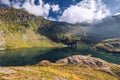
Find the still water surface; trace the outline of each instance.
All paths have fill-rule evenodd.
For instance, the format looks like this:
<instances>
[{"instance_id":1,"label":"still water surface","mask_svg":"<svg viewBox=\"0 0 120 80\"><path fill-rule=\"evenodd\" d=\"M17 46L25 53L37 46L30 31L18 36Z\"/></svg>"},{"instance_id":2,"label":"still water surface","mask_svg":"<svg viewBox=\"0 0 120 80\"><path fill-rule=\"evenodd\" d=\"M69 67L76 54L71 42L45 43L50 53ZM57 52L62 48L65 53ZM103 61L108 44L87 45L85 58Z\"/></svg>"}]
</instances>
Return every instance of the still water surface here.
<instances>
[{"instance_id":1,"label":"still water surface","mask_svg":"<svg viewBox=\"0 0 120 80\"><path fill-rule=\"evenodd\" d=\"M49 48L32 48L28 49L24 49L10 50L0 51L0 66L20 66L29 65L33 65L42 60L48 60L52 62L54 62L59 59L67 57L73 55L80 54L85 55L92 54L93 58L94 57L100 58L109 62L116 63L116 64L120 64L120 54L110 53L95 51L87 49L85 51L85 49L83 50L79 49L63 48L47 49Z\"/></svg>"}]
</instances>

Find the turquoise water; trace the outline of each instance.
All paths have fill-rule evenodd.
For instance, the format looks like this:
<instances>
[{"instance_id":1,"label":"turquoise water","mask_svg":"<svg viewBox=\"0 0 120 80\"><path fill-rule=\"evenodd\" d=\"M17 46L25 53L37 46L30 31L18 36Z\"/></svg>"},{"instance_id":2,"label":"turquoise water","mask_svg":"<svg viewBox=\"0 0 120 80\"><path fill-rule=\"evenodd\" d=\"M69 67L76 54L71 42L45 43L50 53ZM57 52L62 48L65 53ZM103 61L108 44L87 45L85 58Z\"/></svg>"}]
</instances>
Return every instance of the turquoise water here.
<instances>
[{"instance_id":1,"label":"turquoise water","mask_svg":"<svg viewBox=\"0 0 120 80\"><path fill-rule=\"evenodd\" d=\"M102 59L112 63L120 64L120 54L118 53L119 54L114 53L110 53L95 51L87 49L85 50L69 48L57 48L53 49L43 48L32 48L28 49L24 49L10 50L0 51L0 66L20 66L29 65L33 65L42 60L50 60L48 61L54 62L58 60L59 59L67 57L73 55L80 54L85 55L92 54L93 57L101 58Z\"/></svg>"}]
</instances>

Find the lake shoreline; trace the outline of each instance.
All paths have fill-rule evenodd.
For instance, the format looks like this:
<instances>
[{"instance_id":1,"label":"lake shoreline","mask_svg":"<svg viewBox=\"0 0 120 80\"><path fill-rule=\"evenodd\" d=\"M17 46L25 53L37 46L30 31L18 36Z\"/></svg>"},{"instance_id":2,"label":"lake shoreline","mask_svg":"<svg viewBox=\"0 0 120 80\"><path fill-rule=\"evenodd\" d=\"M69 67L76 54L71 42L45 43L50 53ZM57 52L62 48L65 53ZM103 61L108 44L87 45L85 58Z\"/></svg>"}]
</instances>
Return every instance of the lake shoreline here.
<instances>
[{"instance_id":1,"label":"lake shoreline","mask_svg":"<svg viewBox=\"0 0 120 80\"><path fill-rule=\"evenodd\" d=\"M45 79L49 80L50 79L54 80L58 79L73 80L80 80L82 76L82 79L93 80L97 79L104 80L110 79L113 80L119 80L120 76L119 73L120 69L120 65L119 65L108 63L107 64L110 68L110 69L112 72L109 71L109 68L105 68L99 67L101 68L86 66L87 67L83 66L78 66L74 64L64 64L52 63L46 60L47 61L41 61L43 62L36 64L38 65L33 65L29 66L31 65L21 66L14 66L4 67L0 67L0 79L7 80L12 80L17 79L15 80L19 80L23 79L22 80L26 79L28 80L33 79L38 80Z\"/></svg>"}]
</instances>

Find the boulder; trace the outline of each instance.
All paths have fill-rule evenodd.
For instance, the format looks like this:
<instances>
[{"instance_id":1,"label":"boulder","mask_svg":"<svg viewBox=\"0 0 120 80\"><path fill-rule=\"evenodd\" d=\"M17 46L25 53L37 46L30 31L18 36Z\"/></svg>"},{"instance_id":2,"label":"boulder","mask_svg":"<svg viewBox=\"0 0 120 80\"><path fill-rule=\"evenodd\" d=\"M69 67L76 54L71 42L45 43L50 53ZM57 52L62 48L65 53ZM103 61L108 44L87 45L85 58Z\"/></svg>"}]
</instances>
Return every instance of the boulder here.
<instances>
[{"instance_id":1,"label":"boulder","mask_svg":"<svg viewBox=\"0 0 120 80\"><path fill-rule=\"evenodd\" d=\"M47 60L43 60L39 62L38 61L37 66L49 66L53 64L49 61Z\"/></svg>"}]
</instances>

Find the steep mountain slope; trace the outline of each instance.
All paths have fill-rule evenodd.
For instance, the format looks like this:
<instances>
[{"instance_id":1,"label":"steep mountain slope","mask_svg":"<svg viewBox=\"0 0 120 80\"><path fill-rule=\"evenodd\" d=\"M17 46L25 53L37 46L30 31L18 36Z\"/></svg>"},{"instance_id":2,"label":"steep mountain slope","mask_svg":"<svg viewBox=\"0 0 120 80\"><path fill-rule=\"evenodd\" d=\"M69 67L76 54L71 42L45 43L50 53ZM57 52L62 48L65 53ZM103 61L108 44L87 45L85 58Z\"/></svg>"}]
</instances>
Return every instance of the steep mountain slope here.
<instances>
[{"instance_id":1,"label":"steep mountain slope","mask_svg":"<svg viewBox=\"0 0 120 80\"><path fill-rule=\"evenodd\" d=\"M42 34L48 37L54 41L58 43L61 42L69 46L74 47L75 47L77 43L81 43L82 42L83 43L82 39L83 40L84 40L86 36L86 34L89 30L91 28L87 25L83 24L70 24L63 22L54 22L51 24L38 29L40 34ZM82 43L81 45L83 45Z\"/></svg>"},{"instance_id":2,"label":"steep mountain slope","mask_svg":"<svg viewBox=\"0 0 120 80\"><path fill-rule=\"evenodd\" d=\"M52 23L52 22L49 21L44 19L41 17L37 17L33 15L29 14L25 11L23 10L19 10L11 8L0 8L0 49L8 49L15 48L32 47L51 47L59 45L57 44L51 40L44 36L38 33L38 28L42 27L42 25L48 25Z\"/></svg>"}]
</instances>

